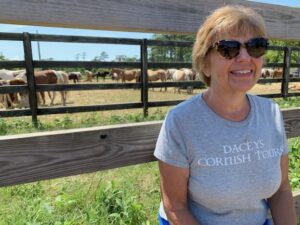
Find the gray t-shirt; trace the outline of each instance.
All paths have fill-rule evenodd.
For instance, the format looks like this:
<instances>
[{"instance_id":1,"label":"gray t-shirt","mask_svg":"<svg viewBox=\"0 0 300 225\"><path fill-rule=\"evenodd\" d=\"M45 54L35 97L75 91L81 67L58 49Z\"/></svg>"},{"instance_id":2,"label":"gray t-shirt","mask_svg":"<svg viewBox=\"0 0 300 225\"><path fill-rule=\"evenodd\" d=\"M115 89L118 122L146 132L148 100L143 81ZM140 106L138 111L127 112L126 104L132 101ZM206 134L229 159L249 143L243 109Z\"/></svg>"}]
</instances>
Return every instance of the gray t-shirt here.
<instances>
[{"instance_id":1,"label":"gray t-shirt","mask_svg":"<svg viewBox=\"0 0 300 225\"><path fill-rule=\"evenodd\" d=\"M189 168L190 174L188 185L188 208L201 225L230 225L234 224L245 225L261 225L266 221L268 209L266 199L272 196L279 187L281 180L280 159L282 154L287 154L288 148L281 112L278 105L271 100L251 95L247 95L250 102L251 110L246 119L240 122L229 121L224 119L211 110L199 94L170 110L163 124L158 138L154 155L164 162L182 168ZM159 214L165 217L162 206Z\"/></svg>"}]
</instances>

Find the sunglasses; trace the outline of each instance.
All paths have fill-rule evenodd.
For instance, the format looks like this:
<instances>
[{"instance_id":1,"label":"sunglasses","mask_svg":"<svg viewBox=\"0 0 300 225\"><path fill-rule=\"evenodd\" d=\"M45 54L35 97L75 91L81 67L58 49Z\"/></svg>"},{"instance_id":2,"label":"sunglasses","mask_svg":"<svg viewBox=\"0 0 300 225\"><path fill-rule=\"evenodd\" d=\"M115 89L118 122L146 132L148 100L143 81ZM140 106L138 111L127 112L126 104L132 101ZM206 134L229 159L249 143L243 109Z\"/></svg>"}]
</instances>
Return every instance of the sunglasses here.
<instances>
[{"instance_id":1,"label":"sunglasses","mask_svg":"<svg viewBox=\"0 0 300 225\"><path fill-rule=\"evenodd\" d=\"M240 51L241 47L245 47L248 53L251 57L258 58L265 54L269 44L268 39L258 37L260 38L253 38L244 43L241 43L237 41L233 40L222 40L215 43L211 48L215 48L219 53L222 56L227 59L232 59L237 56L238 56Z\"/></svg>"}]
</instances>

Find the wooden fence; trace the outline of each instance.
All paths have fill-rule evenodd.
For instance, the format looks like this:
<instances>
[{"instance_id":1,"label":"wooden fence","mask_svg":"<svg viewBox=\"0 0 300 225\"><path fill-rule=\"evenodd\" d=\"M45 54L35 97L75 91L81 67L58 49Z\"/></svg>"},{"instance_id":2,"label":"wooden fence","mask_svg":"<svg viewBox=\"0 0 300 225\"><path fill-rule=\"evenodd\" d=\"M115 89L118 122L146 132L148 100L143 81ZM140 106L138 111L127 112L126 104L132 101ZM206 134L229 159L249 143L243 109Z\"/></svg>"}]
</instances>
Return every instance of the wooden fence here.
<instances>
[{"instance_id":1,"label":"wooden fence","mask_svg":"<svg viewBox=\"0 0 300 225\"><path fill-rule=\"evenodd\" d=\"M149 46L188 47L192 46L193 42L164 41L140 39L111 38L76 36L46 35L25 33L21 34L5 33L0 33L0 40L23 41L25 59L22 61L0 61L0 67L9 68L26 68L28 85L20 86L9 86L0 88L0 93L29 92L30 109L19 109L0 111L0 117L31 115L34 123L37 124L37 115L43 115L63 113L72 113L122 109L143 108L144 115L147 116L149 107L155 107L168 106L178 104L182 100L162 101L148 101L148 92L150 87L181 87L189 85L195 88L203 88L204 84L199 81L173 82L168 82L148 83L148 76L147 72L148 68L179 68L186 67L191 68L191 63L177 62L149 62L147 54ZM109 44L138 45L140 48L140 62L106 62L84 61L41 61L33 60L32 53L32 41L53 42L60 42ZM112 84L94 84L36 85L35 82L33 72L35 68L63 68L61 67L94 68L141 68L142 79L140 83L132 83L122 84L116 83ZM48 107L38 108L36 91L43 91L54 90L59 91L63 90L72 91L76 90L119 89L127 89L130 88L140 88L141 92L141 98L140 102L135 102L116 104L81 106L74 106ZM288 88L289 82L300 82L300 78L290 78L290 67L300 67L300 64L291 64L291 55L293 51L300 51L300 48L290 47L270 46L269 50L284 51L284 59L283 63L267 63L265 67L282 67L284 75L281 79L260 79L258 83L270 83L281 82L281 92L263 95L265 97L283 97L300 96L300 93L289 93Z\"/></svg>"}]
</instances>

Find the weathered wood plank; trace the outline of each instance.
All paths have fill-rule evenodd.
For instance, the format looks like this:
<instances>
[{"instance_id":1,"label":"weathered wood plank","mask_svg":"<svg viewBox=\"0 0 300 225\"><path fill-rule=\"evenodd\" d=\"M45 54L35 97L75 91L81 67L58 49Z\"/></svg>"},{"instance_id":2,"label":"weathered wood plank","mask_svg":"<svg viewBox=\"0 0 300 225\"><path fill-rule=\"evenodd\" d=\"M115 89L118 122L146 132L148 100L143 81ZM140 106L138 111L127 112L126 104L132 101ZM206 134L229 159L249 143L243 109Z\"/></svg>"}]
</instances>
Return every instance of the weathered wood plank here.
<instances>
[{"instance_id":1,"label":"weathered wood plank","mask_svg":"<svg viewBox=\"0 0 300 225\"><path fill-rule=\"evenodd\" d=\"M296 210L297 217L299 220L300 216L300 190L296 190L298 191L293 192L294 201Z\"/></svg>"},{"instance_id":2,"label":"weathered wood plank","mask_svg":"<svg viewBox=\"0 0 300 225\"><path fill-rule=\"evenodd\" d=\"M46 107L38 109L39 116L40 115L49 115L54 114L71 113L86 112L103 111L112 110L131 109L142 108L143 104L139 102L133 102L131 103L126 103L99 105L78 106L60 107Z\"/></svg>"},{"instance_id":3,"label":"weathered wood plank","mask_svg":"<svg viewBox=\"0 0 300 225\"><path fill-rule=\"evenodd\" d=\"M35 25L62 27L67 27L93 29L129 31L150 32L164 33L168 32L181 33L195 33L199 26L210 12L216 8L225 4L237 4L237 3L255 8L265 19L270 37L278 39L300 39L300 9L275 5L258 3L240 0L216 0L212 1L196 0L167 0L163 1L157 0L145 0L141 1L131 0L122 1L114 0L88 0L84 1L70 0L59 0L41 1L31 0L27 1L19 0L1 0L0 5L2 12L0 15L0 23L5 23Z\"/></svg>"},{"instance_id":4,"label":"weathered wood plank","mask_svg":"<svg viewBox=\"0 0 300 225\"><path fill-rule=\"evenodd\" d=\"M296 109L286 109L282 110L284 120L285 124L286 133L288 137L288 138L299 137L300 137L300 109L298 108L294 108Z\"/></svg>"},{"instance_id":5,"label":"weathered wood plank","mask_svg":"<svg viewBox=\"0 0 300 225\"><path fill-rule=\"evenodd\" d=\"M154 161L153 152L162 121L131 124L68 130L20 135L4 136L0 137L0 186L4 186L34 181L84 173L136 164ZM288 137L300 136L300 109L295 109L291 110L284 110L283 113Z\"/></svg>"},{"instance_id":6,"label":"weathered wood plank","mask_svg":"<svg viewBox=\"0 0 300 225\"><path fill-rule=\"evenodd\" d=\"M154 160L153 153L155 142L162 122L152 122L146 123L127 125L122 125L93 128L41 133L35 134L17 135L4 137L0 137L0 186L3 186L52 178L78 174L85 172L90 172L118 167L152 161Z\"/></svg>"}]
</instances>

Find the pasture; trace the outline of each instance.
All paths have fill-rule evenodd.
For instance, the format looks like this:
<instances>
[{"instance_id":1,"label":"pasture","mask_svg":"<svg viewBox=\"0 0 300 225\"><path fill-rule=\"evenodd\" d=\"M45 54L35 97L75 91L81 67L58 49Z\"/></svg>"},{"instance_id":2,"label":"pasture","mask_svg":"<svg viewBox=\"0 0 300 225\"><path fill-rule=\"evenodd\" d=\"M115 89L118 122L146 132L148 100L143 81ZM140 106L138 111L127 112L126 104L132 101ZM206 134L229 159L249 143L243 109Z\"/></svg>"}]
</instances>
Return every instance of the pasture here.
<instances>
[{"instance_id":1,"label":"pasture","mask_svg":"<svg viewBox=\"0 0 300 225\"><path fill-rule=\"evenodd\" d=\"M148 120L162 120L168 110L171 106L167 106L165 107L157 107L149 108L149 114L148 118L144 118L142 108L138 109L117 110L92 112L82 113L62 114L46 115L38 117L39 123L39 128L34 128L31 124L31 117L2 118L0 121L0 135L22 133L49 130L64 129L97 126L113 124L147 121ZM141 93L140 89L120 89L118 90L100 90L78 91L68 91L67 95L66 104L68 106L78 106L102 104L126 103L133 102L141 102ZM166 92L164 89L160 92L160 88L149 88L148 97L150 101L184 100L192 96L205 90L206 89L194 89L193 94L188 94L186 90L181 90L180 95L178 91L174 92L174 87L168 87ZM263 94L280 93L281 83L274 83L270 84L256 84L254 88L249 92L253 94ZM46 93L46 104L38 107L51 107L62 106L60 94L57 91L54 101L54 105L50 106L51 101ZM294 98L289 98L289 101L286 105L286 107L290 106L297 107L297 101L293 101ZM98 83L116 83L116 81L107 78L105 81L100 78ZM289 87L295 87L300 88L300 82L296 83L289 83ZM83 84L92 84L84 78L78 83ZM293 88L289 90L290 93L299 92L299 90ZM91 83L97 83L96 78L94 78ZM279 97L276 101L283 101ZM281 106L285 106L284 102ZM1 110L5 110L3 107ZM135 81L130 82L134 83Z\"/></svg>"}]
</instances>

